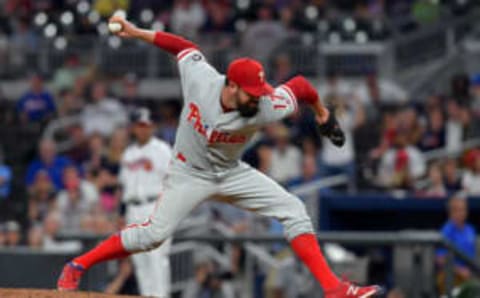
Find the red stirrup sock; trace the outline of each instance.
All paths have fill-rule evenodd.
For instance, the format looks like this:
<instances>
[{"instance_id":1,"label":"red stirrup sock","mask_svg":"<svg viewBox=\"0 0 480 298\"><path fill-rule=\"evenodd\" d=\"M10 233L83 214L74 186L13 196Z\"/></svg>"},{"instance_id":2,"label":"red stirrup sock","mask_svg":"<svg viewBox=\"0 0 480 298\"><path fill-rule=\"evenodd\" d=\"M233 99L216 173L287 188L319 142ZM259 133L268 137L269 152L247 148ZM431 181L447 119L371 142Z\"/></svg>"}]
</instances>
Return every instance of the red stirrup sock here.
<instances>
[{"instance_id":1,"label":"red stirrup sock","mask_svg":"<svg viewBox=\"0 0 480 298\"><path fill-rule=\"evenodd\" d=\"M331 270L328 264L324 258L321 251L316 238L314 234L303 234L294 238L290 243L293 250L296 254L309 269L325 291L326 290L333 289L339 286L340 282L336 275Z\"/></svg>"},{"instance_id":2,"label":"red stirrup sock","mask_svg":"<svg viewBox=\"0 0 480 298\"><path fill-rule=\"evenodd\" d=\"M74 263L82 266L87 269L96 264L101 262L110 260L123 258L129 256L131 253L125 250L121 241L120 233L116 233L111 236L102 242L93 249L78 257L73 260Z\"/></svg>"}]
</instances>

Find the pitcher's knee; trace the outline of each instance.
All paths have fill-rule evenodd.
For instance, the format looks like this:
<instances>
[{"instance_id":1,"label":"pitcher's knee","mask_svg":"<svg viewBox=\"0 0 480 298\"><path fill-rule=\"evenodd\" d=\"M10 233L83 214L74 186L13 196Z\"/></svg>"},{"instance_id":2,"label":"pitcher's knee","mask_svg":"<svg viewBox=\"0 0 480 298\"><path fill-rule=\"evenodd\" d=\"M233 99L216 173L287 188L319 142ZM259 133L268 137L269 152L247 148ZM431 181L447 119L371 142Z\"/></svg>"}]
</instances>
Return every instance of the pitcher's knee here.
<instances>
[{"instance_id":1,"label":"pitcher's knee","mask_svg":"<svg viewBox=\"0 0 480 298\"><path fill-rule=\"evenodd\" d=\"M146 244L146 250L152 250L158 247L172 234L174 230L174 226L170 224L166 223L157 223L152 222L146 231L146 237L148 238L148 242Z\"/></svg>"},{"instance_id":2,"label":"pitcher's knee","mask_svg":"<svg viewBox=\"0 0 480 298\"><path fill-rule=\"evenodd\" d=\"M152 221L148 221L143 224L137 225L133 225L128 228L122 230L121 234L122 238L122 242L126 250L132 252L139 252L152 250L160 246L170 235L173 231L173 227L167 224L161 225Z\"/></svg>"}]
</instances>

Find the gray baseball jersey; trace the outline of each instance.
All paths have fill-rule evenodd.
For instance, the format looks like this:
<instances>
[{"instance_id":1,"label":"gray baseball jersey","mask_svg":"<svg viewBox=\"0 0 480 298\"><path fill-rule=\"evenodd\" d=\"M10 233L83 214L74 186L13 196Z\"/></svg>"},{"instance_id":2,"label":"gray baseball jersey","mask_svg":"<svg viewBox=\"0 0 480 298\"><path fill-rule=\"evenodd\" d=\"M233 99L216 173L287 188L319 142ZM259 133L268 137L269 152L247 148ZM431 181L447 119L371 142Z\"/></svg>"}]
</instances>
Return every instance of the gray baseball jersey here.
<instances>
[{"instance_id":1,"label":"gray baseball jersey","mask_svg":"<svg viewBox=\"0 0 480 298\"><path fill-rule=\"evenodd\" d=\"M305 233L313 233L313 227L304 205L298 198L289 193L273 180L240 160L243 150L256 131L264 124L284 118L296 110L296 99L292 91L286 86L281 86L275 89L273 94L261 98L257 115L251 118L242 117L237 111L224 112L220 102L222 88L225 83L225 76L220 74L206 62L204 57L197 49L187 49L179 54L179 66L184 99L184 105L174 147L174 155L164 182L164 191L152 215L142 224L133 225L121 232L122 243L128 251L134 252L151 250L162 244L174 231L179 222L189 214L194 208L207 199L220 200L261 215L275 218L283 224L285 234L288 240Z\"/></svg>"},{"instance_id":2,"label":"gray baseball jersey","mask_svg":"<svg viewBox=\"0 0 480 298\"><path fill-rule=\"evenodd\" d=\"M225 84L225 76L219 73L207 62L202 54L197 49L188 49L179 54L179 67L184 100L184 107L182 112L174 149L176 153L186 160L187 164L199 169L216 172L236 166L246 145L261 125L281 119L296 111L296 100L290 89L286 86L277 87L272 95L261 97L259 104L259 111L257 115L251 118L242 117L237 111L223 112L220 99L222 89Z\"/></svg>"}]
</instances>

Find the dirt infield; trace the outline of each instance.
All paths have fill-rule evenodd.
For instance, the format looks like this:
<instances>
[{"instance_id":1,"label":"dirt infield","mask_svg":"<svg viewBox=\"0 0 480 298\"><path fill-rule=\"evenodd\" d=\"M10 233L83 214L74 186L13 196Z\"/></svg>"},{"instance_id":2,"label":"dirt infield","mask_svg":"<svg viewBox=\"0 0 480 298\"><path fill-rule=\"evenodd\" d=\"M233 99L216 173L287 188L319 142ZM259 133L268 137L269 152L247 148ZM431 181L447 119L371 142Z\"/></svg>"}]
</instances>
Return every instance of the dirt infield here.
<instances>
[{"instance_id":1,"label":"dirt infield","mask_svg":"<svg viewBox=\"0 0 480 298\"><path fill-rule=\"evenodd\" d=\"M0 289L0 297L3 298L140 298L140 296L109 295L100 293L90 292L61 292L54 290L47 290L25 289Z\"/></svg>"}]
</instances>

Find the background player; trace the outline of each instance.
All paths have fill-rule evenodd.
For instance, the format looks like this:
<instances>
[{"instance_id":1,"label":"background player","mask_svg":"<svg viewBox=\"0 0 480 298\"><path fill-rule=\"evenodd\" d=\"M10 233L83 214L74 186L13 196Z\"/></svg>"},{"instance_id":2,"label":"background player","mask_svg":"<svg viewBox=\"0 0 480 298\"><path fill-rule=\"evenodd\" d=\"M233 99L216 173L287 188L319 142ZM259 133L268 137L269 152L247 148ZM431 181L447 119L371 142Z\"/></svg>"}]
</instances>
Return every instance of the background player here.
<instances>
[{"instance_id":1,"label":"background player","mask_svg":"<svg viewBox=\"0 0 480 298\"><path fill-rule=\"evenodd\" d=\"M225 201L258 214L276 218L283 224L286 236L293 250L323 287L327 298L352 297L367 298L377 294L381 291L378 286L357 287L347 282L341 282L330 269L323 256L317 242L312 224L301 201L287 192L274 181L239 160L246 144L262 125L282 119L292 114L296 109L296 101L301 100L311 105L315 112L320 131L336 145L343 145L345 138L334 117L322 104L313 86L302 76L295 77L283 85L274 89L265 82L265 74L260 63L248 58L237 59L229 65L226 76L219 73L207 62L195 44L172 34L139 29L122 18L113 16L111 22L121 22L120 36L137 38L153 44L177 56L184 99L184 105L178 130L172 163L165 180L165 191L154 213L145 224L131 226L112 236L87 253L76 258L66 265L58 281L58 288L62 290L75 290L84 271L99 262L127 256L133 253L154 249L163 243L173 232L178 223L197 205L209 198Z\"/></svg>"},{"instance_id":2,"label":"background player","mask_svg":"<svg viewBox=\"0 0 480 298\"><path fill-rule=\"evenodd\" d=\"M157 198L162 195L163 187L162 181L166 173L172 153L169 145L153 136L154 126L148 109L142 108L135 111L132 117L132 132L136 141L125 149L121 162L120 181L123 187L123 202L126 206L126 223L131 224L141 222L153 212ZM170 270L169 253L171 245L171 237L157 248L142 254L136 254L132 256L137 281L141 295L159 297L169 297L170 287Z\"/></svg>"}]
</instances>

